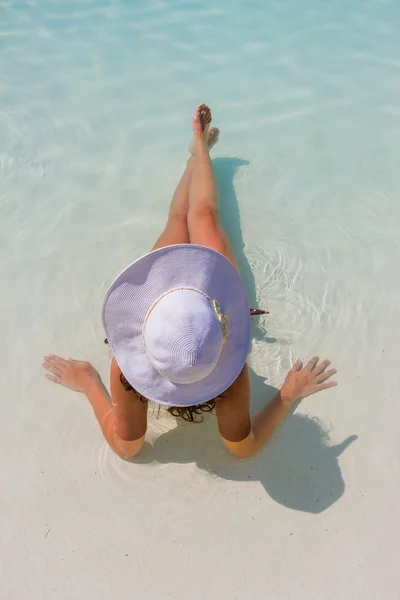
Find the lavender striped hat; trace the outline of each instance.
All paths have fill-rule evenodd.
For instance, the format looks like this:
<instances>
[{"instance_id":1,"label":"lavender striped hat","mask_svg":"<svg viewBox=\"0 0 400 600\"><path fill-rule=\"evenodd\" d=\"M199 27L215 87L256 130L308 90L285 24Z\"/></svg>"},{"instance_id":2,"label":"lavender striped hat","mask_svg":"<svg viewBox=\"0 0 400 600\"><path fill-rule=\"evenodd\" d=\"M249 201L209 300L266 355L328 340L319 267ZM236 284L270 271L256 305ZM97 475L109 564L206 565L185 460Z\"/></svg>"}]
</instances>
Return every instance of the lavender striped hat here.
<instances>
[{"instance_id":1,"label":"lavender striped hat","mask_svg":"<svg viewBox=\"0 0 400 600\"><path fill-rule=\"evenodd\" d=\"M245 364L250 342L250 313L242 281L235 268L223 255L209 248L192 244L181 244L155 250L138 259L124 270L111 285L104 300L102 315L104 327L115 358L127 381L144 397L161 404L176 406L191 406L205 402L221 394L235 381Z\"/></svg>"}]
</instances>

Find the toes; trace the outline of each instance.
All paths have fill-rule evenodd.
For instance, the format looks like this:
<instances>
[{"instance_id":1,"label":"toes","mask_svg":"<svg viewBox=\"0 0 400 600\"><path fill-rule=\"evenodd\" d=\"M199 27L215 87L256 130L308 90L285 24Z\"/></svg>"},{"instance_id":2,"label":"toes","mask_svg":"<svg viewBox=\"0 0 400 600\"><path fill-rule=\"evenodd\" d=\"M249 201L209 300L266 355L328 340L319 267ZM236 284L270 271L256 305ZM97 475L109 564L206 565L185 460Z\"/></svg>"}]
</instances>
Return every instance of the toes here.
<instances>
[{"instance_id":1,"label":"toes","mask_svg":"<svg viewBox=\"0 0 400 600\"><path fill-rule=\"evenodd\" d=\"M211 112L208 106L203 103L197 106L195 113L192 119L193 128L195 132L203 131L206 125L210 123L212 119L211 116Z\"/></svg>"},{"instance_id":2,"label":"toes","mask_svg":"<svg viewBox=\"0 0 400 600\"><path fill-rule=\"evenodd\" d=\"M212 119L211 115L211 111L209 107L205 105L204 104L204 108L201 110L200 115L204 125L210 124Z\"/></svg>"}]
</instances>

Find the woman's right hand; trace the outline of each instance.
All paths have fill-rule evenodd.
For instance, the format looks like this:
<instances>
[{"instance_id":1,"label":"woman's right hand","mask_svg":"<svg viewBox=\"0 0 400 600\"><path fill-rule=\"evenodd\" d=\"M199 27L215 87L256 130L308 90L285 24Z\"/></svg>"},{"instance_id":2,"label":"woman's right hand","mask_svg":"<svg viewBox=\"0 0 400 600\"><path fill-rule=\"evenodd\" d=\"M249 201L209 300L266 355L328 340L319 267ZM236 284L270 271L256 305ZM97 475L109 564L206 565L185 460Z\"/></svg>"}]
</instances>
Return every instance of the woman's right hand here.
<instances>
[{"instance_id":1,"label":"woman's right hand","mask_svg":"<svg viewBox=\"0 0 400 600\"><path fill-rule=\"evenodd\" d=\"M86 393L87 388L94 382L98 382L100 379L98 373L90 363L70 359L66 360L56 355L49 355L44 357L43 367L48 372L45 376L49 380L77 392Z\"/></svg>"},{"instance_id":2,"label":"woman's right hand","mask_svg":"<svg viewBox=\"0 0 400 600\"><path fill-rule=\"evenodd\" d=\"M298 400L306 397L317 392L338 385L333 381L326 381L337 372L336 369L326 369L331 364L329 360L325 360L319 363L319 357L313 357L304 368L303 363L299 360L296 361L286 377L285 381L281 389L281 397L283 401L291 404Z\"/></svg>"}]
</instances>

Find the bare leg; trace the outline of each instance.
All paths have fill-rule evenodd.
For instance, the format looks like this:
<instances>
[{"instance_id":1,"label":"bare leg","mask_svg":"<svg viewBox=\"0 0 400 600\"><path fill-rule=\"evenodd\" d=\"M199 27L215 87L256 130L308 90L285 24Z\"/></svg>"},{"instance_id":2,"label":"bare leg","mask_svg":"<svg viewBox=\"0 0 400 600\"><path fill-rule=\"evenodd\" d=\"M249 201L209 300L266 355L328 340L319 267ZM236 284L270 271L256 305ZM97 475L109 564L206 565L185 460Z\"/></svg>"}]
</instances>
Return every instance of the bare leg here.
<instances>
[{"instance_id":1,"label":"bare leg","mask_svg":"<svg viewBox=\"0 0 400 600\"><path fill-rule=\"evenodd\" d=\"M211 248L221 253L238 269L237 262L231 245L220 223L218 207L218 190L207 145L203 137L203 126L201 114L207 108L204 104L197 107L192 120L195 143L195 155L193 159L193 164L189 192L189 206L187 222L190 242Z\"/></svg>"},{"instance_id":2,"label":"bare leg","mask_svg":"<svg viewBox=\"0 0 400 600\"><path fill-rule=\"evenodd\" d=\"M171 245L185 243L190 243L187 224L187 220L189 205L189 194L190 182L193 170L193 165L194 157L192 156L188 159L186 168L172 198L166 227L153 248L153 250L159 248ZM207 137L206 146L210 149L218 142L219 130L215 128L206 131ZM191 152L195 151L194 145L193 141L189 148Z\"/></svg>"},{"instance_id":3,"label":"bare leg","mask_svg":"<svg viewBox=\"0 0 400 600\"><path fill-rule=\"evenodd\" d=\"M189 158L186 169L177 187L172 199L166 226L164 230L154 245L153 250L167 246L177 244L190 243L187 225L188 197L188 193L193 166L192 159Z\"/></svg>"}]
</instances>

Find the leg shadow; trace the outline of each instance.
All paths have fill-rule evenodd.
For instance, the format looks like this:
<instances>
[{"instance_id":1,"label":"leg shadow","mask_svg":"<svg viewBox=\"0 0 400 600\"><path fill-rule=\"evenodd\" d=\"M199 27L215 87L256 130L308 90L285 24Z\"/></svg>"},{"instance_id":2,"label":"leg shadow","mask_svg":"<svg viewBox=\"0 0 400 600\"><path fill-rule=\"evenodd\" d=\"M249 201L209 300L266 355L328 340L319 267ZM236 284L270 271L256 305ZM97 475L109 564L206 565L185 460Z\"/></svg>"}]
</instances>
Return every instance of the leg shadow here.
<instances>
[{"instance_id":1,"label":"leg shadow","mask_svg":"<svg viewBox=\"0 0 400 600\"><path fill-rule=\"evenodd\" d=\"M243 461L229 456L218 436L215 417L208 417L203 424L197 425L182 423L176 428L163 434L154 442L153 457L158 463L196 463L198 467L218 477L233 481L259 481L272 499L285 507L304 512L317 514L322 512L337 501L344 493L345 485L341 474L338 458L343 452L358 436L351 436L335 447L330 445L328 433L318 420L299 414L291 414L279 428L277 433L265 448L256 456ZM265 380L250 370L251 376L253 409L257 410L264 405L276 394L277 390L265 384Z\"/></svg>"},{"instance_id":2,"label":"leg shadow","mask_svg":"<svg viewBox=\"0 0 400 600\"><path fill-rule=\"evenodd\" d=\"M220 196L220 215L221 223L229 239L234 250L245 287L249 303L251 308L260 308L265 310L268 308L263 306L258 306L257 294L255 280L252 270L245 253L245 249L240 222L240 215L239 206L234 187L234 178L240 167L250 164L249 162L236 157L231 157L227 158L217 158L212 161ZM264 327L265 317L257 318L252 318L252 332L253 338L271 343L275 343L277 339L268 337Z\"/></svg>"}]
</instances>

